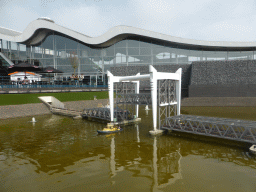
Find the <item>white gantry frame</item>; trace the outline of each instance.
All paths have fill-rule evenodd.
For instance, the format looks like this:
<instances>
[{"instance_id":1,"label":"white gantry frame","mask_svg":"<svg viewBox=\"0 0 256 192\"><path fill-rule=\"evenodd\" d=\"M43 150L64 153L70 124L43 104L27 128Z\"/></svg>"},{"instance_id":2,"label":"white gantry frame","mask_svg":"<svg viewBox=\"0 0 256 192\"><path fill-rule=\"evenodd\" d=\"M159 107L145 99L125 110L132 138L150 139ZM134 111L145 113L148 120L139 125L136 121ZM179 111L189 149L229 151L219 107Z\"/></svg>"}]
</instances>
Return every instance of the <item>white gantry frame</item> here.
<instances>
[{"instance_id":1,"label":"white gantry frame","mask_svg":"<svg viewBox=\"0 0 256 192\"><path fill-rule=\"evenodd\" d=\"M156 133L157 129L157 89L158 89L157 85L157 81L160 80L175 80L176 84L176 101L174 102L169 103L165 103L164 106L173 105L177 105L176 115L180 115L181 97L181 80L182 68L179 68L175 73L157 72L157 70L151 65L150 64L149 69L150 74L140 75L140 73L134 76L114 76L111 72L107 71L108 79L108 84L109 98L110 110L111 122L115 121L114 120L114 83L121 82L131 82L136 83L135 93L139 95L139 80L150 80L151 88L152 109L153 119L153 128ZM136 117L138 117L138 105L136 105Z\"/></svg>"}]
</instances>

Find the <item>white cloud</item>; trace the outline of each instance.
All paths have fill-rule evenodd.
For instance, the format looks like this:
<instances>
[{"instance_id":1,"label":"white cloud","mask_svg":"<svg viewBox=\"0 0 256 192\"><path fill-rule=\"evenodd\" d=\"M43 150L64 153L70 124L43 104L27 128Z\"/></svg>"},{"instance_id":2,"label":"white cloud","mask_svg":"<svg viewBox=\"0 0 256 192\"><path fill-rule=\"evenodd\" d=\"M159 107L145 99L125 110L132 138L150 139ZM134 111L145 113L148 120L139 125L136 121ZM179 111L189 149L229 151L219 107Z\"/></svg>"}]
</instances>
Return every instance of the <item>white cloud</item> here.
<instances>
[{"instance_id":1,"label":"white cloud","mask_svg":"<svg viewBox=\"0 0 256 192\"><path fill-rule=\"evenodd\" d=\"M253 0L241 1L235 0L231 1L195 0L197 1L187 0L176 1L152 0L132 0L130 4L131 6L135 7L134 14L137 15L138 20L135 24L139 27L162 33L180 37L201 40L210 40L223 41L227 40L246 41L255 39L253 32L256 29L253 24L255 22L254 18L255 12L255 4Z\"/></svg>"},{"instance_id":2,"label":"white cloud","mask_svg":"<svg viewBox=\"0 0 256 192\"><path fill-rule=\"evenodd\" d=\"M179 30L179 25L189 24L192 20L192 17L202 10L206 6L213 0L206 1L208 0L201 1L203 0L198 1L198 3L190 3L193 1L175 1L153 0L132 0L129 5L134 8L134 13L137 17L138 21L137 22L137 27L142 27L146 29L160 32L168 34L173 34L178 28Z\"/></svg>"},{"instance_id":3,"label":"white cloud","mask_svg":"<svg viewBox=\"0 0 256 192\"><path fill-rule=\"evenodd\" d=\"M255 33L254 35L255 27L253 26L248 24L248 22L244 22L244 20L226 20L220 22L214 23L211 25L209 25L205 28L201 28L197 33L197 38L200 37L208 40L215 41L220 41L218 40L225 41L252 41L252 39L255 39ZM256 18L254 20L256 23ZM213 31L210 33L208 32Z\"/></svg>"},{"instance_id":4,"label":"white cloud","mask_svg":"<svg viewBox=\"0 0 256 192\"><path fill-rule=\"evenodd\" d=\"M101 35L107 31L112 27L119 25L127 25L179 37L202 40L212 40L221 41L225 40L246 41L254 41L255 37L254 32L256 28L254 25L256 18L255 8L256 8L254 0L229 0L225 1L217 0L133 0L126 1L108 0L101 1L61 0L42 0L38 1L32 0L5 0L0 2L0 26L10 28L16 30L23 31L28 24L39 17L48 17L54 20L58 24L93 37Z\"/></svg>"},{"instance_id":5,"label":"white cloud","mask_svg":"<svg viewBox=\"0 0 256 192\"><path fill-rule=\"evenodd\" d=\"M0 18L1 16L2 20L0 23L0 27L1 26L15 30L19 31L23 31L30 22L38 18L39 16L39 14L35 11L32 9L28 7L24 7L16 5L11 5L13 6L6 6L4 10L3 8L0 13Z\"/></svg>"},{"instance_id":6,"label":"white cloud","mask_svg":"<svg viewBox=\"0 0 256 192\"><path fill-rule=\"evenodd\" d=\"M119 15L123 11L117 8L110 5L101 7L94 5L79 4L79 6L75 5L66 7L62 7L61 9L56 9L49 13L48 17L52 18L57 24L64 26L78 32L84 33L86 35L94 37L104 34L108 30L112 27L122 24L122 20L126 20Z\"/></svg>"}]
</instances>

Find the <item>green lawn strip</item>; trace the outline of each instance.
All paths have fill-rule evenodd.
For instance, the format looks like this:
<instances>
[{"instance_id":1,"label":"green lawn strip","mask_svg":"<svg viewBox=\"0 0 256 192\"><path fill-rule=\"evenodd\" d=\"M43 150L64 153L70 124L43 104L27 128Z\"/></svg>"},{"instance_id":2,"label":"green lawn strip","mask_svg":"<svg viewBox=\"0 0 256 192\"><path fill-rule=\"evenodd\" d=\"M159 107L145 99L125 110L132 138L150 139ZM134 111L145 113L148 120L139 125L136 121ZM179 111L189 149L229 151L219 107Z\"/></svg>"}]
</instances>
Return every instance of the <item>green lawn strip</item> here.
<instances>
[{"instance_id":1,"label":"green lawn strip","mask_svg":"<svg viewBox=\"0 0 256 192\"><path fill-rule=\"evenodd\" d=\"M102 92L77 92L57 93L49 93L29 94L0 94L0 105L17 105L22 104L37 103L41 103L41 102L38 98L38 97L43 96L53 96L62 102L70 101L89 100L93 100L95 95L97 98L98 99L107 99L108 97L108 92L106 91Z\"/></svg>"}]
</instances>

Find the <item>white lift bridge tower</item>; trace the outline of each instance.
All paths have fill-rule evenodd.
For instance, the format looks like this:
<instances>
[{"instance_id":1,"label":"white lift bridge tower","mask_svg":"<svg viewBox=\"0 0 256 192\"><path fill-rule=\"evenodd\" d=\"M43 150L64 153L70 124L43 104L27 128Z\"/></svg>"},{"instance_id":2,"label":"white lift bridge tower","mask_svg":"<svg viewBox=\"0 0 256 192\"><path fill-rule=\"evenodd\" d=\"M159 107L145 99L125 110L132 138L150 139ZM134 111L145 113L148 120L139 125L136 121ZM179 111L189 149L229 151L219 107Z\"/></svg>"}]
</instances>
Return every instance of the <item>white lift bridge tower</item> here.
<instances>
[{"instance_id":1,"label":"white lift bridge tower","mask_svg":"<svg viewBox=\"0 0 256 192\"><path fill-rule=\"evenodd\" d=\"M123 99L126 103L131 104L135 104L136 113L136 117L139 116L138 112L140 104L148 105L152 105L153 125L153 130L149 132L153 135L158 134L162 132L161 127L161 121L165 118L169 117L173 114L176 115L180 115L181 97L181 79L182 69L180 68L174 73L158 72L153 66L149 66L149 70L150 74L146 74L142 75L138 74L133 76L115 76L110 72L107 73L108 77L108 86L109 96L110 112L111 122L114 122L115 117L114 116L114 84L119 83L128 83L134 85L133 89L134 91L131 95L131 92L123 92L123 97L117 97L116 104L118 104L117 100ZM140 94L139 91L140 80L150 80L151 94L148 95L144 93Z\"/></svg>"}]
</instances>

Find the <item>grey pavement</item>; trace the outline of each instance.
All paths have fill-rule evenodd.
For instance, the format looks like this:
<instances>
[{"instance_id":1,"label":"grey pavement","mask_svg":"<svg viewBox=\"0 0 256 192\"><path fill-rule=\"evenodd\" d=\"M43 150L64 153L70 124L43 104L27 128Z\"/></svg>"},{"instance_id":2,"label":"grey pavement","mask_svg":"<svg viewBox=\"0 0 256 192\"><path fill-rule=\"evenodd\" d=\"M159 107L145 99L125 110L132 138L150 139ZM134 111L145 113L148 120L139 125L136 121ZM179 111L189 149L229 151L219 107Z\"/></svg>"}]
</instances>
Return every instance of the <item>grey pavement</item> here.
<instances>
[{"instance_id":1,"label":"grey pavement","mask_svg":"<svg viewBox=\"0 0 256 192\"><path fill-rule=\"evenodd\" d=\"M256 106L256 97L195 97L193 98L186 98L182 99L181 106L224 106ZM4 119L20 117L31 116L42 115L47 114L51 114L50 110L42 103L41 103L36 104L13 105L1 106L0 107L0 119ZM89 108L105 106L108 104L108 99L104 99L100 100L86 100L80 101L64 102L65 106L65 108L81 111L85 108Z\"/></svg>"}]
</instances>

